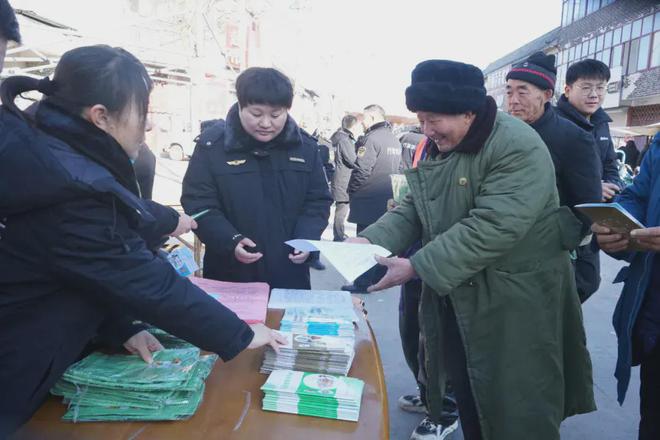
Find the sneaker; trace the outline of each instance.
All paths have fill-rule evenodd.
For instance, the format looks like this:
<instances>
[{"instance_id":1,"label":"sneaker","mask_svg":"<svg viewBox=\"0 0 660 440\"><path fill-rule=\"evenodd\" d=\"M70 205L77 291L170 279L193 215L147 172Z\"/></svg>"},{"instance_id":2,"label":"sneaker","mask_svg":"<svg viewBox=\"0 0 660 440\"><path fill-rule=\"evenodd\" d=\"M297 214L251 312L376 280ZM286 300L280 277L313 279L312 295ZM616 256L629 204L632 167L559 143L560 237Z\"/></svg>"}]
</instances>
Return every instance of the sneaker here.
<instances>
[{"instance_id":1,"label":"sneaker","mask_svg":"<svg viewBox=\"0 0 660 440\"><path fill-rule=\"evenodd\" d=\"M422 413L426 414L426 408L421 399L419 395L403 395L398 400L398 404L399 408L405 411L413 413Z\"/></svg>"},{"instance_id":2,"label":"sneaker","mask_svg":"<svg viewBox=\"0 0 660 440\"><path fill-rule=\"evenodd\" d=\"M451 424L443 425L433 423L428 417L423 420L413 432L409 440L443 440L448 438L458 427L458 419L455 419Z\"/></svg>"}]
</instances>

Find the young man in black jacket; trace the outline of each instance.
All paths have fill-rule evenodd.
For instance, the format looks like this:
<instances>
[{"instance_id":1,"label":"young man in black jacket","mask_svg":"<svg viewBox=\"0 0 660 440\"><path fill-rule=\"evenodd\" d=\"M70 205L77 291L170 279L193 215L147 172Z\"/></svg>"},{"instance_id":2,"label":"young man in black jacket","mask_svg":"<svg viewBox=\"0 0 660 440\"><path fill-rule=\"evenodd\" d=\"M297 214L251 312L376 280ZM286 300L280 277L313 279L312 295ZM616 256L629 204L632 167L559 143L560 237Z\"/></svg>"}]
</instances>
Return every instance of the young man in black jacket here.
<instances>
[{"instance_id":1,"label":"young man in black jacket","mask_svg":"<svg viewBox=\"0 0 660 440\"><path fill-rule=\"evenodd\" d=\"M554 55L546 55L542 52L537 52L524 61L514 65L507 76L507 109L510 114L524 121L537 131L549 149L555 169L557 187L561 204L571 208L580 203L600 202L601 197L601 162L594 139L590 134L566 119L559 117L550 104L554 91L556 76L555 59ZM578 247L575 264L578 293L582 302L597 290L600 282L598 253L588 244ZM584 223L584 234L589 236L590 220L579 213L575 212Z\"/></svg>"},{"instance_id":2,"label":"young man in black jacket","mask_svg":"<svg viewBox=\"0 0 660 440\"><path fill-rule=\"evenodd\" d=\"M558 114L574 123L583 129L591 133L596 142L602 165L602 201L609 201L625 187L619 175L616 155L609 130L609 124L612 120L601 107L606 94L610 73L608 66L597 60L587 59L571 65L567 70L565 89L557 104Z\"/></svg>"}]
</instances>

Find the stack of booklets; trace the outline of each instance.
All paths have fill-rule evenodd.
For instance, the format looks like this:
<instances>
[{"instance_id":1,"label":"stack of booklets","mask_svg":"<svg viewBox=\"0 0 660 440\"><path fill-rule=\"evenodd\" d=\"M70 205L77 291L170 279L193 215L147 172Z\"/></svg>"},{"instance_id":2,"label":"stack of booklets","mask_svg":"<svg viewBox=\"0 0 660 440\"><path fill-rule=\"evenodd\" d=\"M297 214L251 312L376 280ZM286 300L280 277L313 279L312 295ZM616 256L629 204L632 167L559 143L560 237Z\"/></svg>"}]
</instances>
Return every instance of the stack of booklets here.
<instances>
[{"instance_id":1,"label":"stack of booklets","mask_svg":"<svg viewBox=\"0 0 660 440\"><path fill-rule=\"evenodd\" d=\"M344 337L298 334L280 332L287 338L288 344L280 347L279 353L268 347L265 353L265 357L261 369L261 373L269 373L274 370L285 369L300 371L326 373L346 375L350 369L355 354L354 343L354 338Z\"/></svg>"},{"instance_id":2,"label":"stack of booklets","mask_svg":"<svg viewBox=\"0 0 660 440\"><path fill-rule=\"evenodd\" d=\"M203 397L205 381L217 359L217 355L201 355L198 348L166 349L153 353L153 364L146 364L138 355L111 355L95 352L70 367L50 392L55 395L60 396L69 407L62 420L75 422L92 421L123 421L178 420L191 417L200 405Z\"/></svg>"},{"instance_id":3,"label":"stack of booklets","mask_svg":"<svg viewBox=\"0 0 660 440\"><path fill-rule=\"evenodd\" d=\"M355 332L351 316L345 316L339 313L335 310L322 307L294 307L287 308L281 321L280 330L283 332L288 332L298 334L323 335L351 337L355 337Z\"/></svg>"},{"instance_id":4,"label":"stack of booklets","mask_svg":"<svg viewBox=\"0 0 660 440\"><path fill-rule=\"evenodd\" d=\"M359 417L364 382L355 378L325 374L299 372L288 370L275 370L270 375L267 381L261 388L265 394L262 406L264 410L351 421L357 421Z\"/></svg>"}]
</instances>

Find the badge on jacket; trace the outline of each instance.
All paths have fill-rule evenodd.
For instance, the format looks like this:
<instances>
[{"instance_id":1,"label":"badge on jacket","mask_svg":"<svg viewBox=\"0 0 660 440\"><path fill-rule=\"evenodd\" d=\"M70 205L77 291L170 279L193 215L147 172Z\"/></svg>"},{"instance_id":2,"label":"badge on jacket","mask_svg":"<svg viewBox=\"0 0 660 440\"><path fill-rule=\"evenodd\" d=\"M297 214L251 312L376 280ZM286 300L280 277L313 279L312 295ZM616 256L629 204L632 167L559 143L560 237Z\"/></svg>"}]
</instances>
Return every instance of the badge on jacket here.
<instances>
[{"instance_id":1,"label":"badge on jacket","mask_svg":"<svg viewBox=\"0 0 660 440\"><path fill-rule=\"evenodd\" d=\"M234 160L230 161L227 161L227 164L231 166L237 166L242 165L246 163L246 160Z\"/></svg>"},{"instance_id":2,"label":"badge on jacket","mask_svg":"<svg viewBox=\"0 0 660 440\"><path fill-rule=\"evenodd\" d=\"M357 151L357 156L360 157L364 157L366 153L366 147L362 146L363 147L359 147Z\"/></svg>"}]
</instances>

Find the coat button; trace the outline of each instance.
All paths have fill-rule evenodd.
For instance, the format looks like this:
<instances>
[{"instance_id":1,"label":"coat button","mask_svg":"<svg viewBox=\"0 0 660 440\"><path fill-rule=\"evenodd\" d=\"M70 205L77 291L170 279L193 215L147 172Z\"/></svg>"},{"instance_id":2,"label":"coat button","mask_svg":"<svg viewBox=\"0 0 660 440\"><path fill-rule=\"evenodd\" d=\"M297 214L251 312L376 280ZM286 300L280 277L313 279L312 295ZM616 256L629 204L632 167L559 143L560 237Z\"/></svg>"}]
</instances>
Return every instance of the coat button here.
<instances>
[{"instance_id":1,"label":"coat button","mask_svg":"<svg viewBox=\"0 0 660 440\"><path fill-rule=\"evenodd\" d=\"M207 141L206 144L206 146L211 146L212 144L212 142L211 141Z\"/></svg>"},{"instance_id":2,"label":"coat button","mask_svg":"<svg viewBox=\"0 0 660 440\"><path fill-rule=\"evenodd\" d=\"M459 178L458 182L460 186L466 186L468 181L466 177L462 177L460 178Z\"/></svg>"}]
</instances>

